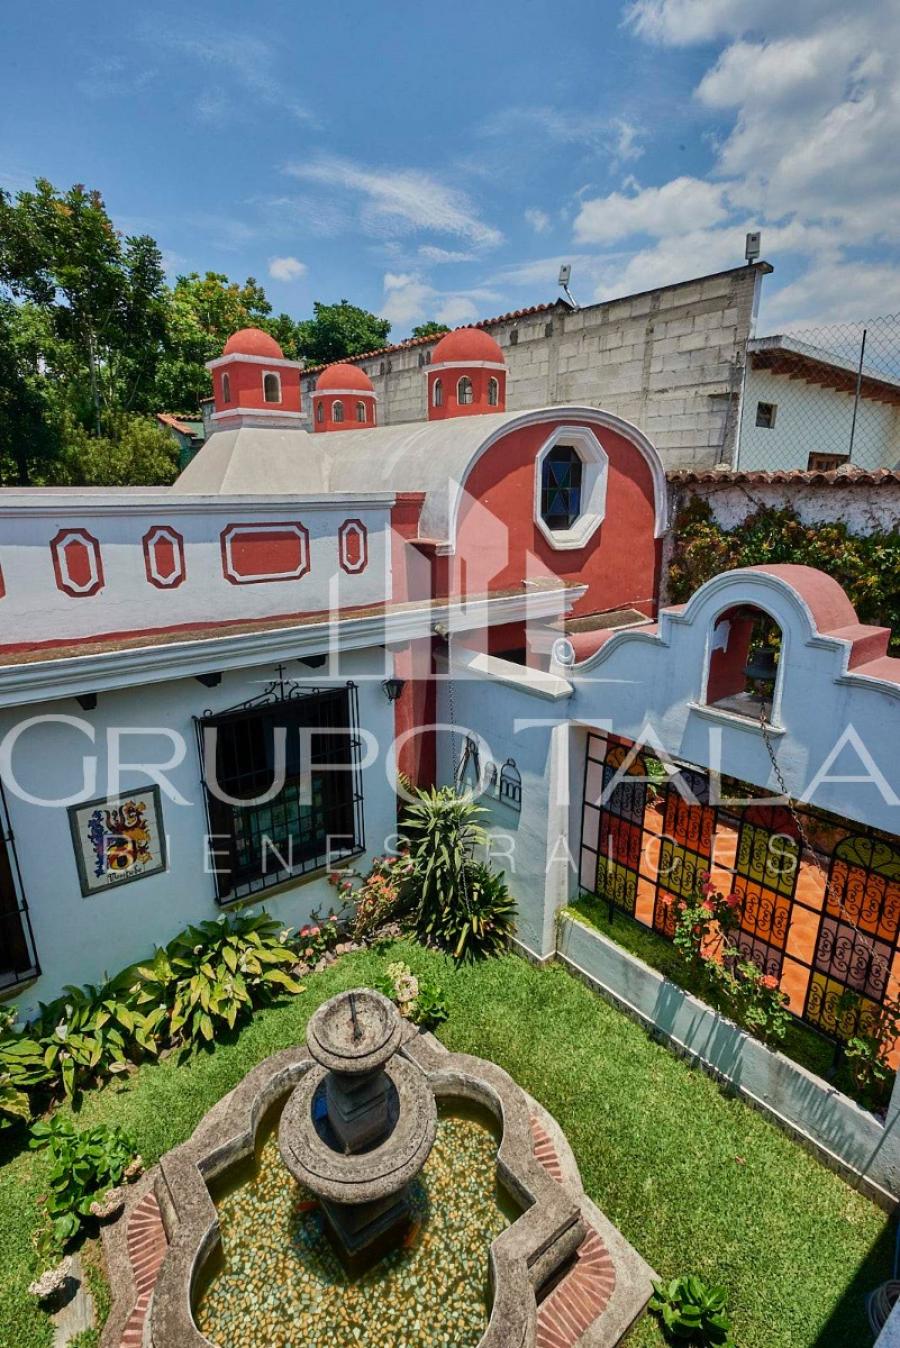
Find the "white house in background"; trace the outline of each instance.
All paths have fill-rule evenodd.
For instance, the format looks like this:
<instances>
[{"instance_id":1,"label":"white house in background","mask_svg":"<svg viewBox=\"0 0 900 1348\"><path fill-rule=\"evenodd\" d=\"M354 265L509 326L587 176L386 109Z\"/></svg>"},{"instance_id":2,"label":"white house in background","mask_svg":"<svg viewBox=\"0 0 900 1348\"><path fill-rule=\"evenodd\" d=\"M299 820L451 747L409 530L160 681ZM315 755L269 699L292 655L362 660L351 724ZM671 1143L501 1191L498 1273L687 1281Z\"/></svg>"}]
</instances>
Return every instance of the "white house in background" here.
<instances>
[{"instance_id":1,"label":"white house in background","mask_svg":"<svg viewBox=\"0 0 900 1348\"><path fill-rule=\"evenodd\" d=\"M837 354L784 334L748 340L740 439L735 467L745 470L834 469L848 462L865 469L896 467L900 461L900 381L866 364L862 366Z\"/></svg>"}]
</instances>

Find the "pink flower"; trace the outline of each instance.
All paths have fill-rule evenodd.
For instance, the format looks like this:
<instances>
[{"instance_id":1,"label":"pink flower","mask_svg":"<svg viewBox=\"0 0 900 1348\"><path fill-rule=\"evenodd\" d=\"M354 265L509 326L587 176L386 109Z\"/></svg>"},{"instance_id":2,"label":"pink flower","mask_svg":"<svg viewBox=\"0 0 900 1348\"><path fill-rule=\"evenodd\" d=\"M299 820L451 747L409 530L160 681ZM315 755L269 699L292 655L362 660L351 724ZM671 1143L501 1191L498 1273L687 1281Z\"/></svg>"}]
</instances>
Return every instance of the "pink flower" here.
<instances>
[{"instance_id":1,"label":"pink flower","mask_svg":"<svg viewBox=\"0 0 900 1348\"><path fill-rule=\"evenodd\" d=\"M662 907L668 910L671 906L673 902L672 895L663 895L660 899Z\"/></svg>"},{"instance_id":2,"label":"pink flower","mask_svg":"<svg viewBox=\"0 0 900 1348\"><path fill-rule=\"evenodd\" d=\"M336 923L338 920L337 915L335 914L331 914L329 918L329 922Z\"/></svg>"},{"instance_id":3,"label":"pink flower","mask_svg":"<svg viewBox=\"0 0 900 1348\"><path fill-rule=\"evenodd\" d=\"M702 887L702 891L704 895L709 896L716 894L716 887L707 881Z\"/></svg>"},{"instance_id":4,"label":"pink flower","mask_svg":"<svg viewBox=\"0 0 900 1348\"><path fill-rule=\"evenodd\" d=\"M742 901L741 897L737 892L732 892L726 897L725 901L728 907L732 909L740 908Z\"/></svg>"},{"instance_id":5,"label":"pink flower","mask_svg":"<svg viewBox=\"0 0 900 1348\"><path fill-rule=\"evenodd\" d=\"M764 975L761 981L763 987L769 990L775 990L778 986L778 979L772 975Z\"/></svg>"},{"instance_id":6,"label":"pink flower","mask_svg":"<svg viewBox=\"0 0 900 1348\"><path fill-rule=\"evenodd\" d=\"M311 927L310 934L313 938L320 934L320 927L318 926Z\"/></svg>"},{"instance_id":7,"label":"pink flower","mask_svg":"<svg viewBox=\"0 0 900 1348\"><path fill-rule=\"evenodd\" d=\"M710 872L705 870L700 872L700 880L703 882L708 882L710 879Z\"/></svg>"},{"instance_id":8,"label":"pink flower","mask_svg":"<svg viewBox=\"0 0 900 1348\"><path fill-rule=\"evenodd\" d=\"M701 906L704 911L711 914L715 912L716 906L711 898L706 898L702 901Z\"/></svg>"},{"instance_id":9,"label":"pink flower","mask_svg":"<svg viewBox=\"0 0 900 1348\"><path fill-rule=\"evenodd\" d=\"M302 927L299 934L301 938L310 935L310 930L309 925Z\"/></svg>"}]
</instances>

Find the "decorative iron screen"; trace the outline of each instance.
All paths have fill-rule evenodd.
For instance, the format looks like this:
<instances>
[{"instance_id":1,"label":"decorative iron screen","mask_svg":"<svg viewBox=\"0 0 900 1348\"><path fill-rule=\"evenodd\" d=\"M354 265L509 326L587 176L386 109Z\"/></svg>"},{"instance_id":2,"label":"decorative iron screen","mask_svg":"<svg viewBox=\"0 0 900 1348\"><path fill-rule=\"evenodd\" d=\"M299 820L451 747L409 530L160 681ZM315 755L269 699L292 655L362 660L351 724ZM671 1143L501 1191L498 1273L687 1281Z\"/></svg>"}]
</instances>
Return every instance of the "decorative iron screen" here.
<instances>
[{"instance_id":1,"label":"decorative iron screen","mask_svg":"<svg viewBox=\"0 0 900 1348\"><path fill-rule=\"evenodd\" d=\"M23 893L12 831L9 824L5 801L0 790L0 988L12 986L35 976L40 972L27 907Z\"/></svg>"},{"instance_id":2,"label":"decorative iron screen","mask_svg":"<svg viewBox=\"0 0 900 1348\"><path fill-rule=\"evenodd\" d=\"M242 898L359 853L364 847L363 804L359 765L357 690L354 685L319 690L279 678L257 699L221 714L207 714L197 721L209 821L211 867L216 875L217 897L220 902ZM277 748L282 731L284 740L283 783L274 794Z\"/></svg>"},{"instance_id":3,"label":"decorative iron screen","mask_svg":"<svg viewBox=\"0 0 900 1348\"><path fill-rule=\"evenodd\" d=\"M741 895L740 928L733 938L744 955L778 980L793 1013L832 1037L843 1040L873 1020L887 996L900 993L900 840L803 805L796 808L812 850L805 850L790 809L762 802L762 790L723 776L717 800L712 798L709 774L700 768L684 766L672 777L651 753L625 739L590 733L586 754L579 887L667 938L673 937L678 900L694 896L705 872L720 891ZM846 993L854 993L859 1003L848 1009Z\"/></svg>"}]
</instances>

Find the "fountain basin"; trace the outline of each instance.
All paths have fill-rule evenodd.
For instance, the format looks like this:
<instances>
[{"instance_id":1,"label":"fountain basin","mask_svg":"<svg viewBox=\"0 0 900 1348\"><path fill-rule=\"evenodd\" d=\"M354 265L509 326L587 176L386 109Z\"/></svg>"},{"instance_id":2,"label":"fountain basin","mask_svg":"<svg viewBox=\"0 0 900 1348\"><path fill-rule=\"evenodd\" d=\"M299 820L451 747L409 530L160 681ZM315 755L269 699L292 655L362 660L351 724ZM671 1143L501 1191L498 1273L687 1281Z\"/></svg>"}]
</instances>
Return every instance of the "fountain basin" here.
<instances>
[{"instance_id":1,"label":"fountain basin","mask_svg":"<svg viewBox=\"0 0 900 1348\"><path fill-rule=\"evenodd\" d=\"M404 1025L399 1057L420 1069L440 1106L481 1105L494 1119L499 1137L495 1165L496 1178L520 1214L491 1239L487 1254L489 1316L477 1348L536 1348L539 1329L573 1280L603 1274L602 1295L594 1295L578 1348L606 1348L619 1343L644 1308L651 1293L652 1271L583 1192L574 1158L556 1121L493 1062L448 1052L431 1036ZM306 1047L279 1052L258 1066L206 1116L189 1140L166 1155L145 1180L160 1208L168 1247L157 1272L144 1333L145 1348L233 1348L226 1338L217 1344L198 1328L194 1312L223 1246L219 1216L211 1191L254 1156L257 1135L268 1115L316 1066ZM127 1271L131 1210L105 1235L115 1301L100 1348L120 1348L122 1332L137 1308L143 1285ZM404 1330L403 1341L413 1348L431 1343L428 1317ZM353 1338L364 1348L364 1337Z\"/></svg>"}]
</instances>

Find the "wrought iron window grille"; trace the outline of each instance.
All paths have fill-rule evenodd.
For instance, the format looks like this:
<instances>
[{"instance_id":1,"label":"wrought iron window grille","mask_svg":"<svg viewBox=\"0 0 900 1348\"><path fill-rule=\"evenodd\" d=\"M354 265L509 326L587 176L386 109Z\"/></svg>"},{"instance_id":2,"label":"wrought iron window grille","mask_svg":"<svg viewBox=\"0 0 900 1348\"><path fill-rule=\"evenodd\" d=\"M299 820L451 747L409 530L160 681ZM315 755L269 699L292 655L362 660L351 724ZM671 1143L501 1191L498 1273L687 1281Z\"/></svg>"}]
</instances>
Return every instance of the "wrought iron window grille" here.
<instances>
[{"instance_id":1,"label":"wrought iron window grille","mask_svg":"<svg viewBox=\"0 0 900 1348\"><path fill-rule=\"evenodd\" d=\"M353 857L364 849L364 824L357 686L351 682L333 687L309 686L286 676L284 666L278 665L275 676L259 694L223 711L206 710L196 723L208 824L210 863L219 904L245 898ZM276 768L284 778L274 794ZM279 754L278 731L283 732L283 755Z\"/></svg>"},{"instance_id":2,"label":"wrought iron window grille","mask_svg":"<svg viewBox=\"0 0 900 1348\"><path fill-rule=\"evenodd\" d=\"M36 950L15 842L14 834L11 827L3 788L0 783L0 988L12 987L37 977L41 972Z\"/></svg>"}]
</instances>

